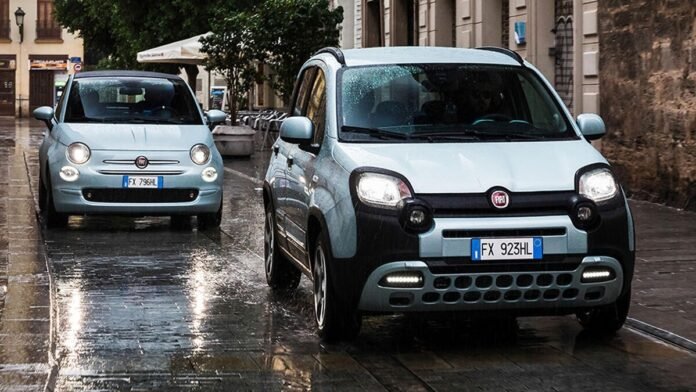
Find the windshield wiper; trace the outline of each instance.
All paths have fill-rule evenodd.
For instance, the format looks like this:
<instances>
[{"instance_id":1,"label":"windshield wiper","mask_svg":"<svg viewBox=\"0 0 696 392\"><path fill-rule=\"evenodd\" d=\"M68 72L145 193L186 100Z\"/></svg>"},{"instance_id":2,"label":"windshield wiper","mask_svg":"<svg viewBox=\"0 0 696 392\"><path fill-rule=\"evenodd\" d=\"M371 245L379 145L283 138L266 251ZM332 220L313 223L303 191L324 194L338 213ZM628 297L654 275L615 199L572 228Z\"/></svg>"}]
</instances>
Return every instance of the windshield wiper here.
<instances>
[{"instance_id":1,"label":"windshield wiper","mask_svg":"<svg viewBox=\"0 0 696 392\"><path fill-rule=\"evenodd\" d=\"M417 132L410 135L411 138L424 138L430 141L439 140L478 140L490 137L491 133L472 129L457 129L455 130L435 131L419 133Z\"/></svg>"},{"instance_id":2,"label":"windshield wiper","mask_svg":"<svg viewBox=\"0 0 696 392\"><path fill-rule=\"evenodd\" d=\"M496 132L490 134L498 136L507 140L519 139L532 140L540 140L547 139L549 136L537 133L526 133L504 132Z\"/></svg>"},{"instance_id":3,"label":"windshield wiper","mask_svg":"<svg viewBox=\"0 0 696 392\"><path fill-rule=\"evenodd\" d=\"M342 132L361 134L365 134L381 138L385 138L406 140L409 139L409 135L403 133L395 132L377 128L360 127L354 126L344 125L340 128Z\"/></svg>"}]
</instances>

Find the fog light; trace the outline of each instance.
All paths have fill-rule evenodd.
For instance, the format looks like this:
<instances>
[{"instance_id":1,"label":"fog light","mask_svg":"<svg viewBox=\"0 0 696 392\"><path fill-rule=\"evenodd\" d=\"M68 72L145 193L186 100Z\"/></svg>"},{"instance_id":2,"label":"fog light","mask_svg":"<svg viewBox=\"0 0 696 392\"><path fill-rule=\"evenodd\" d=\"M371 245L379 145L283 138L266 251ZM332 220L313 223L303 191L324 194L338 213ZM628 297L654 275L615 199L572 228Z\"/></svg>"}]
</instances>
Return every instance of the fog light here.
<instances>
[{"instance_id":1,"label":"fog light","mask_svg":"<svg viewBox=\"0 0 696 392\"><path fill-rule=\"evenodd\" d=\"M412 272L403 272L391 273L383 277L380 283L381 286L403 288L416 288L423 287L423 277L421 273L417 271Z\"/></svg>"},{"instance_id":2,"label":"fog light","mask_svg":"<svg viewBox=\"0 0 696 392\"><path fill-rule=\"evenodd\" d=\"M218 175L216 169L212 167L208 167L203 170L201 174L202 179L206 182L214 182L218 177Z\"/></svg>"},{"instance_id":3,"label":"fog light","mask_svg":"<svg viewBox=\"0 0 696 392\"><path fill-rule=\"evenodd\" d=\"M422 225L425 221L426 219L426 215L424 211L420 209L415 209L410 212L409 218L409 222L414 225L418 226Z\"/></svg>"},{"instance_id":4,"label":"fog light","mask_svg":"<svg viewBox=\"0 0 696 392\"><path fill-rule=\"evenodd\" d=\"M61 178L62 179L67 182L72 182L76 181L79 177L79 171L75 168L70 166L66 166L61 168L59 174Z\"/></svg>"},{"instance_id":5,"label":"fog light","mask_svg":"<svg viewBox=\"0 0 696 392\"><path fill-rule=\"evenodd\" d=\"M577 216L580 221L587 222L591 221L594 217L593 211L590 207L582 206L577 209Z\"/></svg>"},{"instance_id":6,"label":"fog light","mask_svg":"<svg viewBox=\"0 0 696 392\"><path fill-rule=\"evenodd\" d=\"M582 283L594 283L608 281L614 279L614 271L609 268L588 268L583 271L582 276Z\"/></svg>"}]
</instances>

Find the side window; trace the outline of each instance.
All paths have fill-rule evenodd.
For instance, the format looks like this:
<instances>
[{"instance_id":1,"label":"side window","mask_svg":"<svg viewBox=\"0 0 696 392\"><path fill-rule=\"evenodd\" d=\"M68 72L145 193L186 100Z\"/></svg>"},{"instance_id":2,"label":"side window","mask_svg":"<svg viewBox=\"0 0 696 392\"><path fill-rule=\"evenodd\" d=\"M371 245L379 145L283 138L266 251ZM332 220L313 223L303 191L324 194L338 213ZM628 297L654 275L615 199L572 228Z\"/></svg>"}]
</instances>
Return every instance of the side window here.
<instances>
[{"instance_id":1,"label":"side window","mask_svg":"<svg viewBox=\"0 0 696 392\"><path fill-rule=\"evenodd\" d=\"M297 91L295 103L294 102L292 116L298 116L305 115L307 100L311 91L314 80L316 73L317 67L306 68L302 75L300 84Z\"/></svg>"},{"instance_id":2,"label":"side window","mask_svg":"<svg viewBox=\"0 0 696 392\"><path fill-rule=\"evenodd\" d=\"M313 87L308 102L306 116L311 120L314 125L314 136L313 145L321 145L324 137L326 110L326 83L324 75L321 69L318 69Z\"/></svg>"}]
</instances>

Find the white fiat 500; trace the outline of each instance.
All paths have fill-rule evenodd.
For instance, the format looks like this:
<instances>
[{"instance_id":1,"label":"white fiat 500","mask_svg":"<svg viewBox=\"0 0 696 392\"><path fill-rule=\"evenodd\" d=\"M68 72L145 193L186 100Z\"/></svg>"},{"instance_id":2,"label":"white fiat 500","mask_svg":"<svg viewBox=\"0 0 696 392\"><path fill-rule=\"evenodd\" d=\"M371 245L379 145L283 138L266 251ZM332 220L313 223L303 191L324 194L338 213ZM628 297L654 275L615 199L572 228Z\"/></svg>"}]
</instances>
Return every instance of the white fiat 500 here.
<instances>
[{"instance_id":1,"label":"white fiat 500","mask_svg":"<svg viewBox=\"0 0 696 392\"><path fill-rule=\"evenodd\" d=\"M204 116L187 84L178 76L146 72L124 71L81 72L68 80L65 91L56 108L42 107L34 111L35 118L44 121L48 128L40 150L40 169L39 200L42 213L49 227L64 226L70 214L171 215L173 222L182 223L197 214L199 227L218 227L221 221L223 168L222 159L213 142L209 125L226 120L224 112L211 110Z\"/></svg>"},{"instance_id":2,"label":"white fiat 500","mask_svg":"<svg viewBox=\"0 0 696 392\"><path fill-rule=\"evenodd\" d=\"M631 212L609 164L589 142L605 134L604 122L595 114L581 114L574 120L552 87L536 69L513 51L499 48L461 49L447 48L397 47L349 50L323 49L303 65L291 105L292 116L284 121L271 158L263 189L265 208L265 267L268 284L277 291L294 290L302 272L313 280L315 317L320 335L329 338L349 338L358 334L363 314L391 312L492 312L508 316L529 315L576 314L583 327L610 334L623 326L629 307L634 261L634 233Z\"/></svg>"}]
</instances>

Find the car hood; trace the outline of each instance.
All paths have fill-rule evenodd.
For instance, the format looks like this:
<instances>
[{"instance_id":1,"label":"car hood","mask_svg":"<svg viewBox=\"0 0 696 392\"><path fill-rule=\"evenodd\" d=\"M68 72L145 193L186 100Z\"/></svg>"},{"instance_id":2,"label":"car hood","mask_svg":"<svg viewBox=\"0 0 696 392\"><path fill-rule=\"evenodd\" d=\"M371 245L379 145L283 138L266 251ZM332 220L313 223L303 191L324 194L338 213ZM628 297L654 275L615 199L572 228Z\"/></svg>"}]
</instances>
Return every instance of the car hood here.
<instances>
[{"instance_id":1,"label":"car hood","mask_svg":"<svg viewBox=\"0 0 696 392\"><path fill-rule=\"evenodd\" d=\"M406 177L416 193L482 193L494 187L503 187L514 192L529 192L575 190L575 173L582 167L596 163L607 163L600 153L584 140L570 141L516 142L443 144L439 143L399 144L359 144L337 143L333 151L334 159L349 172L360 167L372 167L390 170Z\"/></svg>"},{"instance_id":2,"label":"car hood","mask_svg":"<svg viewBox=\"0 0 696 392\"><path fill-rule=\"evenodd\" d=\"M75 142L85 143L91 150L167 150L171 151L182 150L188 150L195 144L202 143L209 146L213 145L211 133L207 127L202 125L136 124L90 124L59 124L60 128L59 142L66 145Z\"/></svg>"}]
</instances>

